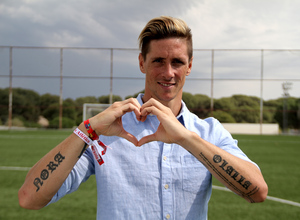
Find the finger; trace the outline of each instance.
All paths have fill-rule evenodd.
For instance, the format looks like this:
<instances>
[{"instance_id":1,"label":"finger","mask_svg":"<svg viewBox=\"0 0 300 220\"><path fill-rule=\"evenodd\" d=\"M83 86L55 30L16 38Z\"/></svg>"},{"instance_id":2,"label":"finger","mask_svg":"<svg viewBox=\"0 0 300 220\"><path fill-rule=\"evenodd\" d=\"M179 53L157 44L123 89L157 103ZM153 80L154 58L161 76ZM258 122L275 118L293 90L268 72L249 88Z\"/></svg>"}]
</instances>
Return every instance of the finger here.
<instances>
[{"instance_id":1,"label":"finger","mask_svg":"<svg viewBox=\"0 0 300 220\"><path fill-rule=\"evenodd\" d=\"M141 110L141 116L144 117L148 117L146 116L152 114L157 116L157 117L161 115L162 113L162 111L155 106L148 106L150 107L146 107L142 109Z\"/></svg>"},{"instance_id":2,"label":"finger","mask_svg":"<svg viewBox=\"0 0 300 220\"><path fill-rule=\"evenodd\" d=\"M154 141L156 141L156 137L155 134L152 134L148 136L145 136L138 141L137 146L141 146L147 143Z\"/></svg>"},{"instance_id":3,"label":"finger","mask_svg":"<svg viewBox=\"0 0 300 220\"><path fill-rule=\"evenodd\" d=\"M124 101L124 106L123 104L122 109L123 115L128 112L134 111L133 112L135 113L137 120L139 120L140 122L141 118L140 109L141 107L137 99L133 98L129 98L131 99L128 99Z\"/></svg>"}]
</instances>

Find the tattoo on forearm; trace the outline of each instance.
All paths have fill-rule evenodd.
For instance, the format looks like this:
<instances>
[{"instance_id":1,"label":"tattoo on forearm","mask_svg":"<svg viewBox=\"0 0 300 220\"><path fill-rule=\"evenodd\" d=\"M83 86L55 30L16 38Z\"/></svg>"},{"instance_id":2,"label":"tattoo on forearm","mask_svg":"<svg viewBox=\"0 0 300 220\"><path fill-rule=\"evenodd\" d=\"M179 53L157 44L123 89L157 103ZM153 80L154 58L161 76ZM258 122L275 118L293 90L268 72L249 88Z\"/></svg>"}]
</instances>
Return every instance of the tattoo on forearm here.
<instances>
[{"instance_id":1,"label":"tattoo on forearm","mask_svg":"<svg viewBox=\"0 0 300 220\"><path fill-rule=\"evenodd\" d=\"M40 174L40 177L35 178L35 181L34 179L33 184L37 187L36 192L39 191L40 187L43 185L44 181L48 179L49 175L55 171L56 169L61 163L65 158L59 151L54 157L54 162L52 161L51 160L47 166L48 167L47 169L43 169ZM50 170L50 174L49 172Z\"/></svg>"},{"instance_id":2,"label":"tattoo on forearm","mask_svg":"<svg viewBox=\"0 0 300 220\"><path fill-rule=\"evenodd\" d=\"M254 194L260 189L256 186L254 189L247 193L245 193L241 190L240 190L227 178L231 178L238 183L244 188L245 188L247 191L252 184L250 181L246 180L244 176L243 176L236 170L231 166L228 163L228 162L219 155L214 155L213 160L214 163L218 164L218 165L224 172L221 173L214 164L212 164L202 152L199 155L203 160L205 162L205 166L210 167L216 174L239 194L243 197L248 198L250 202L254 202L254 200L250 197ZM225 174L227 175L222 175Z\"/></svg>"},{"instance_id":3,"label":"tattoo on forearm","mask_svg":"<svg viewBox=\"0 0 300 220\"><path fill-rule=\"evenodd\" d=\"M78 157L79 158L82 156L86 149L88 145L87 144L86 142L81 152Z\"/></svg>"}]
</instances>

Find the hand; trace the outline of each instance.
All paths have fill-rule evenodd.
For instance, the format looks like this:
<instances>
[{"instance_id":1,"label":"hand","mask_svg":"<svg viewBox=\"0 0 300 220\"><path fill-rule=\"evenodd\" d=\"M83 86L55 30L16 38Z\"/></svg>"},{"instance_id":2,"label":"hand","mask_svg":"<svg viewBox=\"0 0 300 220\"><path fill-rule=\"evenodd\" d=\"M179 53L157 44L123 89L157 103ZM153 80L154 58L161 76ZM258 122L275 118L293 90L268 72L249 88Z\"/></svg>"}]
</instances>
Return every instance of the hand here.
<instances>
[{"instance_id":1,"label":"hand","mask_svg":"<svg viewBox=\"0 0 300 220\"><path fill-rule=\"evenodd\" d=\"M138 140L133 135L129 133L123 128L122 121L122 117L125 113L133 111L135 114L138 121L144 120L140 113L140 109L141 107L136 98L131 98L126 100L119 102L114 103L108 108L90 119L91 126L95 131L98 135L113 136L118 136L124 138L129 141L136 145L138 144Z\"/></svg>"},{"instance_id":2,"label":"hand","mask_svg":"<svg viewBox=\"0 0 300 220\"><path fill-rule=\"evenodd\" d=\"M170 108L165 106L158 101L152 98L142 105L141 110L141 117L142 115L141 121L145 121L147 115L151 114L155 114L160 122L160 124L157 130L154 134L144 137L139 140L138 145L139 146L152 141L161 141L165 143L176 143L180 145L184 140L188 136L186 136L188 131L178 120L174 115Z\"/></svg>"}]
</instances>

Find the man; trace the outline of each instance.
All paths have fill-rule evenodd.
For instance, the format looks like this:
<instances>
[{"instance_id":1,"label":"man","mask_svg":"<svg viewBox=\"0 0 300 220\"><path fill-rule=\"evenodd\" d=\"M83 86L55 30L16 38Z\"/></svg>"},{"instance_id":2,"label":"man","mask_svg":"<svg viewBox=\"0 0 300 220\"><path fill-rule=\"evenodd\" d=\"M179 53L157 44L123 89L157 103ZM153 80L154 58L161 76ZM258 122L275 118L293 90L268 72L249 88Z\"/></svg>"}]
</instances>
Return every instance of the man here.
<instances>
[{"instance_id":1,"label":"man","mask_svg":"<svg viewBox=\"0 0 300 220\"><path fill-rule=\"evenodd\" d=\"M19 191L19 201L21 206L30 209L40 209L48 204L56 201L68 193L75 191L90 175L95 174L97 182L97 219L207 219L207 207L211 192L211 173L228 188L250 202L263 202L267 195L268 188L258 167L238 148L237 143L215 118L202 120L190 112L181 99L186 76L190 74L193 60L192 51L192 37L190 28L181 20L169 17L160 17L150 20L139 36L141 52L139 56L139 64L141 72L145 74L145 93L133 98L112 104L108 109L79 125L78 129L65 140L46 155L29 171L24 184ZM92 144L88 136L97 141L99 135L101 142L110 147L103 157L99 154L103 149L98 144Z\"/></svg>"}]
</instances>

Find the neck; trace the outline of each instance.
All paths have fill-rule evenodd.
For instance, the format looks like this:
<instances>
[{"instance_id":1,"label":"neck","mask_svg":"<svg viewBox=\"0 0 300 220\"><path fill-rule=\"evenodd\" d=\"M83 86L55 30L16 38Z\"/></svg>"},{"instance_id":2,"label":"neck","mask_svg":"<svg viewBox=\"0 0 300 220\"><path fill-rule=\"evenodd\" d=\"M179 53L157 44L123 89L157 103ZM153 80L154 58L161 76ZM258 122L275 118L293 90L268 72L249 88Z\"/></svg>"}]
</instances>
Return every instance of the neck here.
<instances>
[{"instance_id":1,"label":"neck","mask_svg":"<svg viewBox=\"0 0 300 220\"><path fill-rule=\"evenodd\" d=\"M142 98L143 103L147 102L150 98L154 98L155 99L161 103L165 106L171 109L173 113L175 116L179 115L180 112L182 107L181 98L182 97L176 97L173 99L169 101L167 101L159 100L158 98L154 97L147 97L145 93L144 96Z\"/></svg>"}]
</instances>

